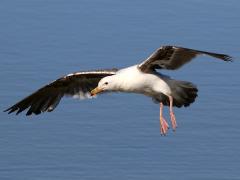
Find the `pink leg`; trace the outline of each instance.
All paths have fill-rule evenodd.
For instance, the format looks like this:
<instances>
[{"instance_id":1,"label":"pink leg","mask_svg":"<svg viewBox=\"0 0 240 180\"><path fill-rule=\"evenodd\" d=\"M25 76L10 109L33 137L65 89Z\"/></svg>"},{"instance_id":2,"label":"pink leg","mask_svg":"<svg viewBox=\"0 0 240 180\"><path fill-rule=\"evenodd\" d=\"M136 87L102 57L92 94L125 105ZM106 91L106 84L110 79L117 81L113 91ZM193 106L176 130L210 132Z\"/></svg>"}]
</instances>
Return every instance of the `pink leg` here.
<instances>
[{"instance_id":1,"label":"pink leg","mask_svg":"<svg viewBox=\"0 0 240 180\"><path fill-rule=\"evenodd\" d=\"M170 106L169 105L170 111L170 116L172 125L173 131L175 131L177 127L177 124L175 116L173 110L173 100L172 96L169 96Z\"/></svg>"},{"instance_id":2,"label":"pink leg","mask_svg":"<svg viewBox=\"0 0 240 180\"><path fill-rule=\"evenodd\" d=\"M166 120L164 119L163 114L163 105L164 104L160 103L160 129L161 135L166 135L167 132L169 128L169 126Z\"/></svg>"}]
</instances>

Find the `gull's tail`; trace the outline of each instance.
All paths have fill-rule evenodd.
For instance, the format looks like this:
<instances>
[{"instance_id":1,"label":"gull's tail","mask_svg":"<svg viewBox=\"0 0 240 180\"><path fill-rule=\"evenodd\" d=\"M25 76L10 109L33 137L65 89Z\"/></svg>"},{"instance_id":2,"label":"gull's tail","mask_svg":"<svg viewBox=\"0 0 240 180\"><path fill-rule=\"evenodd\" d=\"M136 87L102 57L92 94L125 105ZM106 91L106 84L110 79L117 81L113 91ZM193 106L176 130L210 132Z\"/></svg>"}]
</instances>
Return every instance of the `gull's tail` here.
<instances>
[{"instance_id":1,"label":"gull's tail","mask_svg":"<svg viewBox=\"0 0 240 180\"><path fill-rule=\"evenodd\" d=\"M184 81L180 81L166 78L165 81L169 86L171 90L171 95L173 98L173 105L177 107L181 107L183 106L187 107L188 106L196 100L194 99L198 96L197 95L198 90L196 86L190 82ZM162 94L161 94L157 97L158 98L154 97L154 101L158 102L162 102L165 105L169 105L169 99L166 95Z\"/></svg>"}]
</instances>

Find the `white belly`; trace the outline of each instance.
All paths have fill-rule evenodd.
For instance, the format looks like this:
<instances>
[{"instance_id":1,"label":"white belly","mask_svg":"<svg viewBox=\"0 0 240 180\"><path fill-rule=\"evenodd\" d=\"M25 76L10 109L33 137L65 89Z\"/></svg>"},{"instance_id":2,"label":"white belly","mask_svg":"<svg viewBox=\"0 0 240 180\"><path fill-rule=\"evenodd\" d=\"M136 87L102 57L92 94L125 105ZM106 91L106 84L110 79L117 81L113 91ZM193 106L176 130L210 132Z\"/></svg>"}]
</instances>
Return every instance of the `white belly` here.
<instances>
[{"instance_id":1,"label":"white belly","mask_svg":"<svg viewBox=\"0 0 240 180\"><path fill-rule=\"evenodd\" d=\"M149 74L141 72L137 67L138 66L132 66L121 70L117 73L119 84L119 89L120 91L137 93L141 93L150 96L154 94L162 93L166 95L170 95L172 93L171 92L170 88L167 83L158 76L154 74Z\"/></svg>"}]
</instances>

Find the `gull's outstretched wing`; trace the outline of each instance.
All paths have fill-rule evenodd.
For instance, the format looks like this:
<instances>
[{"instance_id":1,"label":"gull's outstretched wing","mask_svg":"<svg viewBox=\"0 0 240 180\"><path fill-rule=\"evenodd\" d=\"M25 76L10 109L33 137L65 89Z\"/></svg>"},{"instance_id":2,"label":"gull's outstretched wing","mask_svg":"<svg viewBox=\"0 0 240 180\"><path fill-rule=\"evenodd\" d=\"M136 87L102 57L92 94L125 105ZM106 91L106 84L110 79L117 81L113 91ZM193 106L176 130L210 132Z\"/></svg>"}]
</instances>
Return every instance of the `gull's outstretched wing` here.
<instances>
[{"instance_id":1,"label":"gull's outstretched wing","mask_svg":"<svg viewBox=\"0 0 240 180\"><path fill-rule=\"evenodd\" d=\"M144 72L150 72L155 70L156 69L167 69L174 70L179 68L185 64L189 62L198 55L206 55L226 61L231 61L232 59L233 58L225 54L219 54L210 52L202 51L191 49L181 47L173 46L163 46L158 49L137 67Z\"/></svg>"},{"instance_id":2,"label":"gull's outstretched wing","mask_svg":"<svg viewBox=\"0 0 240 180\"><path fill-rule=\"evenodd\" d=\"M41 88L29 96L25 98L9 108L4 111L10 113L17 111L16 114L18 114L23 111L29 108L26 115L31 115L32 113L36 114L40 114L42 112L49 111L47 112L53 111L60 101L63 96L70 96L84 98L90 98L90 91L96 87L97 87L99 81L104 77L114 75L117 71L117 69L111 69L107 70L98 70L94 71L76 72L60 78Z\"/></svg>"}]
</instances>

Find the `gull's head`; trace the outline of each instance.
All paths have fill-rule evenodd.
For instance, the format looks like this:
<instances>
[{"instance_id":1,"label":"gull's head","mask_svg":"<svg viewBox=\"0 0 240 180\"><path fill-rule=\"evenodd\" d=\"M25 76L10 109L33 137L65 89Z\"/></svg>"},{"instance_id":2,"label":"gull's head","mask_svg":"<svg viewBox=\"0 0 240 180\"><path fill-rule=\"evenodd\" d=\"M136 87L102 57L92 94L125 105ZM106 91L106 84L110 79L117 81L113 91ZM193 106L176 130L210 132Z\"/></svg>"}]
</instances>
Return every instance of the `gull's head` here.
<instances>
[{"instance_id":1,"label":"gull's head","mask_svg":"<svg viewBox=\"0 0 240 180\"><path fill-rule=\"evenodd\" d=\"M114 90L114 74L113 76L109 76L102 78L99 82L97 87L91 91L91 96L93 96L99 93L101 93L105 91L110 91Z\"/></svg>"}]
</instances>

